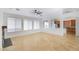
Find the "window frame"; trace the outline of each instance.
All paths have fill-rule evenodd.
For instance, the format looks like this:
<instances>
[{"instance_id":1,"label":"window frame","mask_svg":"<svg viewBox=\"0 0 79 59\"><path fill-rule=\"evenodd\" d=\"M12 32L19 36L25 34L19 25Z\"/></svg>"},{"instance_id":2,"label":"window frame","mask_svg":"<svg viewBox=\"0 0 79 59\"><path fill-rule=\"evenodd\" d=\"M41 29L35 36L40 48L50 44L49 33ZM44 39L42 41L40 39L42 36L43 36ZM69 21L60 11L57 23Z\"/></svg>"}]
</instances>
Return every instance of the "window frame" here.
<instances>
[{"instance_id":1,"label":"window frame","mask_svg":"<svg viewBox=\"0 0 79 59\"><path fill-rule=\"evenodd\" d=\"M31 20L27 19L23 19L23 31L25 31L33 30L33 21ZM28 28L25 30L24 27L24 21L27 20L27 26ZM29 23L31 21L31 28L29 28Z\"/></svg>"},{"instance_id":2,"label":"window frame","mask_svg":"<svg viewBox=\"0 0 79 59\"><path fill-rule=\"evenodd\" d=\"M49 21L43 21L43 23L44 29L48 29L50 26ZM45 23L46 22L49 24L45 25Z\"/></svg>"},{"instance_id":3,"label":"window frame","mask_svg":"<svg viewBox=\"0 0 79 59\"><path fill-rule=\"evenodd\" d=\"M22 31L22 18L14 17L8 17L5 19L7 19L7 32L10 33L14 32L18 32ZM11 29L8 29L8 18L14 18L15 25L14 23L15 28L13 30L15 31L8 31L9 30ZM17 30L16 25L16 20L19 20L20 18L21 24L20 22L21 28L20 30Z\"/></svg>"},{"instance_id":4,"label":"window frame","mask_svg":"<svg viewBox=\"0 0 79 59\"><path fill-rule=\"evenodd\" d=\"M33 21L33 29L36 30L40 29L40 21L39 20L35 20ZM34 22L36 21L36 22L39 22L35 24ZM37 28L34 27L35 25ZM37 24L37 25L36 24ZM39 24L39 25L38 24ZM38 25L38 26L37 26Z\"/></svg>"}]
</instances>

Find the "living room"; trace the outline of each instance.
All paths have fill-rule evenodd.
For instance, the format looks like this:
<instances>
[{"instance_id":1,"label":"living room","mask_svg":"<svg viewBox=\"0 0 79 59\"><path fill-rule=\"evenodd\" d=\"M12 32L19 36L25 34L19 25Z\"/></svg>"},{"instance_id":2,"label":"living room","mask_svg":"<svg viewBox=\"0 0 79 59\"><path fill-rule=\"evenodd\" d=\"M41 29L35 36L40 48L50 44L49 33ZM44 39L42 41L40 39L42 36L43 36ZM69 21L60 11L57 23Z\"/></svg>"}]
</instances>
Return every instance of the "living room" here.
<instances>
[{"instance_id":1,"label":"living room","mask_svg":"<svg viewBox=\"0 0 79 59\"><path fill-rule=\"evenodd\" d=\"M13 51L17 51L15 50L20 51L18 50L25 51L30 51L28 50L33 51L31 50L38 51L43 50L45 51L52 50L56 51L57 49L57 51L62 50L60 51L65 50L79 50L78 37L79 37L79 20L78 22L79 16L78 17L79 13L79 9L71 8L1 8L0 11L0 19L1 17L0 24L0 28L1 26L0 33L0 37L1 35L0 40L1 50L8 51L6 50L11 51L9 50ZM9 43L8 41L9 39ZM4 39L1 39L2 38Z\"/></svg>"}]
</instances>

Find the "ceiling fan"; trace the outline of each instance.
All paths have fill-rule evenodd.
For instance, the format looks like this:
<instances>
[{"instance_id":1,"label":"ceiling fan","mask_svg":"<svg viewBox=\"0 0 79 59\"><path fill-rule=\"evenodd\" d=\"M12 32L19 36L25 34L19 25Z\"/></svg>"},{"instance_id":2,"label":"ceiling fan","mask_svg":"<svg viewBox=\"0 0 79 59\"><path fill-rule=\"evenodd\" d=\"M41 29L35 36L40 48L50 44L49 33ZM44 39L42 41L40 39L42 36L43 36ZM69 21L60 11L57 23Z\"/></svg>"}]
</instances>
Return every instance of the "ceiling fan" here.
<instances>
[{"instance_id":1,"label":"ceiling fan","mask_svg":"<svg viewBox=\"0 0 79 59\"><path fill-rule=\"evenodd\" d=\"M36 10L31 11L36 15L40 15L41 17L42 13L40 10L34 9Z\"/></svg>"}]
</instances>

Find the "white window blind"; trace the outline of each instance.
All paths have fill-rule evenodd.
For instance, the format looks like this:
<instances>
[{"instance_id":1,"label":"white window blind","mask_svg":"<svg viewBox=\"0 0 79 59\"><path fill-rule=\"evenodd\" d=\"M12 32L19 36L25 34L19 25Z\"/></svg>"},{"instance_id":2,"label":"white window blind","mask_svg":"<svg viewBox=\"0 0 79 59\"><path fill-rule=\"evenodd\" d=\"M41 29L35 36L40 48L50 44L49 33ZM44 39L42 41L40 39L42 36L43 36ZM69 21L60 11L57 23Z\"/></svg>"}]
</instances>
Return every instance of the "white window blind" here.
<instances>
[{"instance_id":1,"label":"white window blind","mask_svg":"<svg viewBox=\"0 0 79 59\"><path fill-rule=\"evenodd\" d=\"M36 29L40 29L40 26L39 21L35 20L34 21L34 27L32 28Z\"/></svg>"},{"instance_id":2,"label":"white window blind","mask_svg":"<svg viewBox=\"0 0 79 59\"><path fill-rule=\"evenodd\" d=\"M7 31L10 32L14 32L15 30L15 18L8 18L7 23Z\"/></svg>"},{"instance_id":3,"label":"white window blind","mask_svg":"<svg viewBox=\"0 0 79 59\"><path fill-rule=\"evenodd\" d=\"M10 32L21 31L22 29L22 24L21 19L17 18L19 19L15 18L8 18L7 21L7 31Z\"/></svg>"},{"instance_id":4,"label":"white window blind","mask_svg":"<svg viewBox=\"0 0 79 59\"><path fill-rule=\"evenodd\" d=\"M48 21L45 21L44 24L44 28L49 28L49 24Z\"/></svg>"},{"instance_id":5,"label":"white window blind","mask_svg":"<svg viewBox=\"0 0 79 59\"><path fill-rule=\"evenodd\" d=\"M27 20L25 19L23 23L25 24L23 24L24 30L32 30L32 21L31 20Z\"/></svg>"},{"instance_id":6,"label":"white window blind","mask_svg":"<svg viewBox=\"0 0 79 59\"><path fill-rule=\"evenodd\" d=\"M22 20L18 18L18 19L15 20L15 25L16 31L21 31L22 29Z\"/></svg>"}]
</instances>

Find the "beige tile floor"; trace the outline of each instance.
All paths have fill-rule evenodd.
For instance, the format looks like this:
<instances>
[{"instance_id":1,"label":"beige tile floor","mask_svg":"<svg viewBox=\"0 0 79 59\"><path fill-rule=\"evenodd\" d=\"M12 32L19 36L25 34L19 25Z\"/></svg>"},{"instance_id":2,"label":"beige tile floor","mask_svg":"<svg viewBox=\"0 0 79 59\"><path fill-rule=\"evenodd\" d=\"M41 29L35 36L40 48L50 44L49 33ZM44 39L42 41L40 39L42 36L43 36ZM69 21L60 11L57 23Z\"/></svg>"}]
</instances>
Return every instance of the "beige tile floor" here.
<instances>
[{"instance_id":1,"label":"beige tile floor","mask_svg":"<svg viewBox=\"0 0 79 59\"><path fill-rule=\"evenodd\" d=\"M79 42L74 35L67 35L61 36L49 34L48 33L38 32L40 33L36 33L29 35L15 37L11 39L13 44L14 45L3 49L5 51L79 51Z\"/></svg>"}]
</instances>

